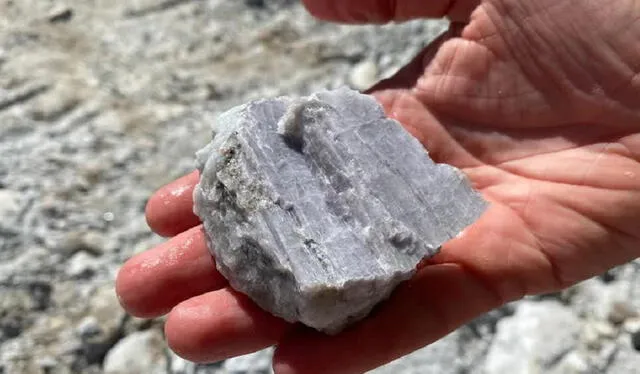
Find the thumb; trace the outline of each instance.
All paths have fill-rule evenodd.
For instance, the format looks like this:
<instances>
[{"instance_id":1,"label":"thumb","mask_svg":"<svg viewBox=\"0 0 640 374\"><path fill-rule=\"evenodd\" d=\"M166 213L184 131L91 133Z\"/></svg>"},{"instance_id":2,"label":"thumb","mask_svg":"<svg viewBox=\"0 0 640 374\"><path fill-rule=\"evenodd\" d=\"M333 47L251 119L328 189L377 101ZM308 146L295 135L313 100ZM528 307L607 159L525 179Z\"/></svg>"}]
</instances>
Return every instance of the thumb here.
<instances>
[{"instance_id":1,"label":"thumb","mask_svg":"<svg viewBox=\"0 0 640 374\"><path fill-rule=\"evenodd\" d=\"M481 1L479 0L302 0L311 14L321 19L340 22L353 23L384 23L394 21L399 22L419 18L439 18L448 17L452 20L460 22L466 21L471 13Z\"/></svg>"}]
</instances>

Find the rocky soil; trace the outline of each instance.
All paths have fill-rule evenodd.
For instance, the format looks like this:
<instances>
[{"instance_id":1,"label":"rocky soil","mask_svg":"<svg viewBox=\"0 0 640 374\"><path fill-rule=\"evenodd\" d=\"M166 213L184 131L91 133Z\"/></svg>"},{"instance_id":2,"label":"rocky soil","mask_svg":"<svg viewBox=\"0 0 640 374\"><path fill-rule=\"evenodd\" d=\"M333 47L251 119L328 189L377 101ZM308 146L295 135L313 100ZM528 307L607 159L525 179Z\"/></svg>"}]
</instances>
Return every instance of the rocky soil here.
<instances>
[{"instance_id":1,"label":"rocky soil","mask_svg":"<svg viewBox=\"0 0 640 374\"><path fill-rule=\"evenodd\" d=\"M399 68L447 25L439 22L414 22L401 25L348 27L316 22L292 0L67 0L0 0L0 373L217 373L270 373L270 350L209 365L196 365L172 355L162 340L162 320L139 320L126 315L120 308L113 290L115 274L125 259L162 241L148 230L143 215L145 201L155 188L193 169L193 152L208 142L210 122L220 111L253 98L286 94L307 94L315 90L346 85L362 89ZM640 374L640 261L620 267L559 294L527 299L487 314L431 346L375 371L379 373L498 374L509 373Z\"/></svg>"}]
</instances>

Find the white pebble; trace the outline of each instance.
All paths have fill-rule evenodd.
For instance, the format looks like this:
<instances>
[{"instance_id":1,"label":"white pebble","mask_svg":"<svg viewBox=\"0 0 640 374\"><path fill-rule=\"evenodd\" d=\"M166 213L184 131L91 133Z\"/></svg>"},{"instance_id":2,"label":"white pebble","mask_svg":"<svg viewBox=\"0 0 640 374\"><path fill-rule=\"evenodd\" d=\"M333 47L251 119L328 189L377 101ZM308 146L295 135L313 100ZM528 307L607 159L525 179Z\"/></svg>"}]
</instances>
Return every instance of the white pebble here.
<instances>
[{"instance_id":1,"label":"white pebble","mask_svg":"<svg viewBox=\"0 0 640 374\"><path fill-rule=\"evenodd\" d=\"M16 192L11 190L5 189L0 189L0 218L4 218L17 213L20 207L20 195Z\"/></svg>"},{"instance_id":2,"label":"white pebble","mask_svg":"<svg viewBox=\"0 0 640 374\"><path fill-rule=\"evenodd\" d=\"M167 363L164 349L165 345L162 336L158 331L151 330L141 332L137 332L130 335L119 341L106 355L103 368L105 373L112 374L145 373L149 374L166 373L166 369Z\"/></svg>"},{"instance_id":3,"label":"white pebble","mask_svg":"<svg viewBox=\"0 0 640 374\"><path fill-rule=\"evenodd\" d=\"M360 90L364 90L369 88L377 82L378 78L378 68L375 62L370 60L366 60L359 63L353 67L350 74L349 81L353 88Z\"/></svg>"}]
</instances>

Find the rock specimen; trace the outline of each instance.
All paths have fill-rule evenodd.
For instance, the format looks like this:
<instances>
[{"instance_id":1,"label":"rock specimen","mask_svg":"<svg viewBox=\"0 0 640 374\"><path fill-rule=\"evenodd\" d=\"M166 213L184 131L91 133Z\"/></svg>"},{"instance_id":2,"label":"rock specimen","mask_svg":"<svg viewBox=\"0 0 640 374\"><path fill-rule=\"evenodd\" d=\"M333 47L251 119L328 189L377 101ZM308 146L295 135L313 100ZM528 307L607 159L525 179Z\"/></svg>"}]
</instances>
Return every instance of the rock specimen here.
<instances>
[{"instance_id":1,"label":"rock specimen","mask_svg":"<svg viewBox=\"0 0 640 374\"><path fill-rule=\"evenodd\" d=\"M203 220L209 247L215 256L219 271L227 278L233 288L246 294L263 308L289 321L298 321L324 332L337 333L347 325L366 316L377 303L386 298L399 283L411 277L420 261L435 254L440 246L478 219L486 207L486 202L470 187L462 173L451 166L434 163L420 143L404 130L398 122L387 118L379 104L371 97L346 89L322 92L302 99L280 98L256 101L233 109L221 115L214 127L214 140L197 154L197 164L202 179L194 191L195 213Z\"/></svg>"}]
</instances>

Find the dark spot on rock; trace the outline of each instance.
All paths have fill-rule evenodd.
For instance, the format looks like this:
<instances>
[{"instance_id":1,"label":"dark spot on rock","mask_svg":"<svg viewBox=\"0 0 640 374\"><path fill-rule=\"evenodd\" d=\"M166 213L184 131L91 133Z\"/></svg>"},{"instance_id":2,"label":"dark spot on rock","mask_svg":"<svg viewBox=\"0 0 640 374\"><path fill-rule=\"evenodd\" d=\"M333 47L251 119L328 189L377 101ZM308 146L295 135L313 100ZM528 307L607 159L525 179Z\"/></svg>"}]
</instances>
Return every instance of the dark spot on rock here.
<instances>
[{"instance_id":1,"label":"dark spot on rock","mask_svg":"<svg viewBox=\"0 0 640 374\"><path fill-rule=\"evenodd\" d=\"M631 338L632 346L633 346L635 350L640 351L640 329L631 334Z\"/></svg>"}]
</instances>

